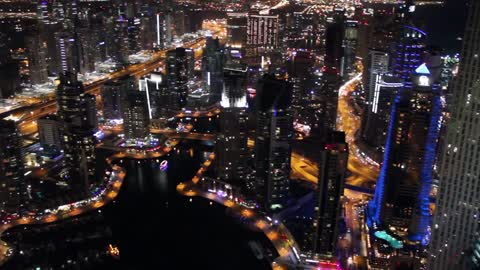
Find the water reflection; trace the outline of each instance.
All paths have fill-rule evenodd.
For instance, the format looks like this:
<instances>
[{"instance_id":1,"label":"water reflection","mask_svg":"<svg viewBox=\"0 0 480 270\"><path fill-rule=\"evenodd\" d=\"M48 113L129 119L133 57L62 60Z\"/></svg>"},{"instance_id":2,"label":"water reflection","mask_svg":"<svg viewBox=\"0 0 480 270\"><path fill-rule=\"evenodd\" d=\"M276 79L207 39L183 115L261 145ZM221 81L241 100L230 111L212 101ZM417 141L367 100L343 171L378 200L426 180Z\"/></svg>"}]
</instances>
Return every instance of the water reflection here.
<instances>
[{"instance_id":1,"label":"water reflection","mask_svg":"<svg viewBox=\"0 0 480 270\"><path fill-rule=\"evenodd\" d=\"M6 237L9 242L13 243L16 251L12 259L4 265L4 269L91 269L270 269L270 260L268 256L258 259L251 250L251 242L257 242L269 254L274 254L273 248L261 232L253 232L227 213L225 208L202 198L189 198L178 195L175 190L177 183L190 180L212 150L212 146L200 142L186 141L181 143L168 155L158 159L141 161L130 159L124 159L121 165L127 170L127 175L119 195L115 201L97 212L56 224L33 227L13 228ZM120 250L120 258L114 258L107 252L110 243ZM169 168L163 171L160 165L166 159ZM99 156L110 154L101 152Z\"/></svg>"}]
</instances>

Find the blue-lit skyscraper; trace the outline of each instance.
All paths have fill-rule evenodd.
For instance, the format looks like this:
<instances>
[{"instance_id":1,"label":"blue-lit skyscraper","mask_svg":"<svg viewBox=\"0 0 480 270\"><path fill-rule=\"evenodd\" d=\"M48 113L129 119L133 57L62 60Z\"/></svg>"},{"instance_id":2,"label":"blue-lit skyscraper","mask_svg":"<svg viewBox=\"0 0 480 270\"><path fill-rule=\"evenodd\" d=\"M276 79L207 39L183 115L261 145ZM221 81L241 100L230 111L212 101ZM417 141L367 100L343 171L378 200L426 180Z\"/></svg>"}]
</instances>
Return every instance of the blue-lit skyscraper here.
<instances>
[{"instance_id":1,"label":"blue-lit skyscraper","mask_svg":"<svg viewBox=\"0 0 480 270\"><path fill-rule=\"evenodd\" d=\"M400 77L403 81L408 80L410 76L415 70L419 65L423 63L423 59L424 57L426 33L420 29L409 25L405 25L401 30L401 35L398 40L397 40L393 59L392 60L392 68L394 76Z\"/></svg>"},{"instance_id":2,"label":"blue-lit skyscraper","mask_svg":"<svg viewBox=\"0 0 480 270\"><path fill-rule=\"evenodd\" d=\"M430 215L429 204L429 199L436 148L440 127L440 120L442 107L440 97L440 87L435 77L431 75L426 65L422 63L414 72L405 84L404 88L398 93L392 106L383 162L377 184L374 198L369 205L369 217L370 225L377 229L382 229L401 238L411 240L423 244L427 236Z\"/></svg>"}]
</instances>

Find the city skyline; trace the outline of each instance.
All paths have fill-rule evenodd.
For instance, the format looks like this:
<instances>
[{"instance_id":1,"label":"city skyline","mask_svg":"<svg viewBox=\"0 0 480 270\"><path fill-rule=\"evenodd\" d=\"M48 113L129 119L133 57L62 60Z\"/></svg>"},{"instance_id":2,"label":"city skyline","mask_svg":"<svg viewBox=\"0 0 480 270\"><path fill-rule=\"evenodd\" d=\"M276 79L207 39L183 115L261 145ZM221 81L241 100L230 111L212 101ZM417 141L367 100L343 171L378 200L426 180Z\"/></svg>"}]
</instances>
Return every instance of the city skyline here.
<instances>
[{"instance_id":1,"label":"city skyline","mask_svg":"<svg viewBox=\"0 0 480 270\"><path fill-rule=\"evenodd\" d=\"M459 1L263 1L205 2L160 0L42 1L0 1L0 200L0 269L148 269L168 266L177 269L305 269L466 270L479 268L478 183L478 68L477 51L480 5L477 0Z\"/></svg>"}]
</instances>

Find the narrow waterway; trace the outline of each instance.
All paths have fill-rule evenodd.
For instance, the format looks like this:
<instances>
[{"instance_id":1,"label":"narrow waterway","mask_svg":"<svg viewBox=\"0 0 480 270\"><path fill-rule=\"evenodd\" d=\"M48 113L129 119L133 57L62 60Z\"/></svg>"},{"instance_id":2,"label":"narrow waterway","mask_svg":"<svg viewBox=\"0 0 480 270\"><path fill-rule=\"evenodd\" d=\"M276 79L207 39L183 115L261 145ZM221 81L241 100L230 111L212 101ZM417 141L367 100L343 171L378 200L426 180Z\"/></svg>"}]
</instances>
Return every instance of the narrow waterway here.
<instances>
[{"instance_id":1,"label":"narrow waterway","mask_svg":"<svg viewBox=\"0 0 480 270\"><path fill-rule=\"evenodd\" d=\"M128 171L121 190L115 201L96 212L52 225L18 227L8 231L4 238L15 247L15 254L1 269L210 269L271 269L271 259L277 256L276 252L262 232L250 230L241 220L230 215L225 207L198 197L190 198L179 195L174 188L178 183L190 180L213 148L199 141L183 141L168 155L158 159L141 161L129 159L118 161ZM251 248L251 242L256 242L266 254L259 260ZM109 244L118 247L120 254L119 259L112 257L106 253ZM166 169L159 165L165 160L169 163ZM100 158L110 153L99 153Z\"/></svg>"}]
</instances>

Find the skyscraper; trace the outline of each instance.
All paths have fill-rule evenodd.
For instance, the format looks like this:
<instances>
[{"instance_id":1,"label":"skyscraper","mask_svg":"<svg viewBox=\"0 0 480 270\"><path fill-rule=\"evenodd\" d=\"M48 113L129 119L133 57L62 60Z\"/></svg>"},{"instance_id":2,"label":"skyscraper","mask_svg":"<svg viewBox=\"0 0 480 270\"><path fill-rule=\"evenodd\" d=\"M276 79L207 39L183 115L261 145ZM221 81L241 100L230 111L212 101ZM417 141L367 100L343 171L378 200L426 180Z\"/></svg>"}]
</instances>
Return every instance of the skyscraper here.
<instances>
[{"instance_id":1,"label":"skyscraper","mask_svg":"<svg viewBox=\"0 0 480 270\"><path fill-rule=\"evenodd\" d=\"M127 18L127 26L126 31L128 44L127 46L128 50L128 55L131 55L136 53L140 51L141 46L140 48L141 43L139 42L140 32L141 23L139 18L134 17L131 17Z\"/></svg>"},{"instance_id":2,"label":"skyscraper","mask_svg":"<svg viewBox=\"0 0 480 270\"><path fill-rule=\"evenodd\" d=\"M323 125L325 130L336 130L336 126L338 103L338 92L341 85L341 77L337 69L330 67L326 66L322 68L323 75L322 80L322 85L320 90L319 97L321 99L322 105L321 111L322 117L321 125Z\"/></svg>"},{"instance_id":3,"label":"skyscraper","mask_svg":"<svg viewBox=\"0 0 480 270\"><path fill-rule=\"evenodd\" d=\"M149 6L143 6L140 15L140 29L139 33L140 45L141 50L152 50L156 41L156 18L152 14L153 12Z\"/></svg>"},{"instance_id":4,"label":"skyscraper","mask_svg":"<svg viewBox=\"0 0 480 270\"><path fill-rule=\"evenodd\" d=\"M55 32L55 37L57 49L57 61L58 59L56 71L59 73L67 71L71 73L75 73L80 72L79 55L78 49L74 33L66 32Z\"/></svg>"},{"instance_id":5,"label":"skyscraper","mask_svg":"<svg viewBox=\"0 0 480 270\"><path fill-rule=\"evenodd\" d=\"M240 48L245 46L247 39L247 30L246 32L247 25L247 21L248 13L227 13L227 24L226 29L227 27L228 46L236 48Z\"/></svg>"},{"instance_id":6,"label":"skyscraper","mask_svg":"<svg viewBox=\"0 0 480 270\"><path fill-rule=\"evenodd\" d=\"M427 35L424 31L418 28L409 25L405 25L400 31L400 36L396 42L395 52L391 55L393 55L392 64L393 62L393 75L398 77L405 81L409 79L411 74L415 71L416 68L424 62L425 44L426 39Z\"/></svg>"},{"instance_id":7,"label":"skyscraper","mask_svg":"<svg viewBox=\"0 0 480 270\"><path fill-rule=\"evenodd\" d=\"M75 36L77 53L79 70L80 73L84 74L88 72L93 72L95 69L95 56L98 44L95 36L92 32L89 26L86 25L81 27L77 27Z\"/></svg>"},{"instance_id":8,"label":"skyscraper","mask_svg":"<svg viewBox=\"0 0 480 270\"><path fill-rule=\"evenodd\" d=\"M478 238L479 229L480 187L479 177L480 173L480 150L479 146L480 138L480 88L478 84L480 65L478 54L480 44L478 32L480 31L480 1L470 1L459 71L454 88L454 97L452 101L450 118L447 122L446 136L439 164L439 186L434 220L432 224L432 234L429 252L430 256L428 264L429 269L441 270L452 269L461 270L470 269L468 263L471 249Z\"/></svg>"},{"instance_id":9,"label":"skyscraper","mask_svg":"<svg viewBox=\"0 0 480 270\"><path fill-rule=\"evenodd\" d=\"M97 125L95 96L85 93L82 82L78 80L76 74L68 72L60 73L60 83L57 88L56 96L58 109L57 114L63 122L64 130L63 142L65 155L64 162L68 181L74 181L70 183L72 187L81 187L86 190L95 174L95 139L94 135Z\"/></svg>"},{"instance_id":10,"label":"skyscraper","mask_svg":"<svg viewBox=\"0 0 480 270\"><path fill-rule=\"evenodd\" d=\"M364 62L363 82L364 90L368 98L367 101L368 109L370 110L373 103L375 91L374 91L377 80L377 75L388 73L389 67L389 56L387 52L379 50L374 49L370 49L366 58Z\"/></svg>"},{"instance_id":11,"label":"skyscraper","mask_svg":"<svg viewBox=\"0 0 480 270\"><path fill-rule=\"evenodd\" d=\"M202 67L204 83L204 88L210 93L213 102L217 102L221 100L223 82L222 84L223 76L224 54L220 46L220 42L218 38L214 39L211 37L207 37L206 41L206 45L203 56L202 63Z\"/></svg>"},{"instance_id":12,"label":"skyscraper","mask_svg":"<svg viewBox=\"0 0 480 270\"><path fill-rule=\"evenodd\" d=\"M103 116L105 120L122 119L123 117L122 113L123 111L123 102L125 98L127 92L129 88L125 83L126 81L115 81L111 82L108 82L104 84L101 91Z\"/></svg>"},{"instance_id":13,"label":"skyscraper","mask_svg":"<svg viewBox=\"0 0 480 270\"><path fill-rule=\"evenodd\" d=\"M183 10L175 9L173 14L175 34L178 37L180 37L185 34L185 19L186 21L185 13Z\"/></svg>"},{"instance_id":14,"label":"skyscraper","mask_svg":"<svg viewBox=\"0 0 480 270\"><path fill-rule=\"evenodd\" d=\"M255 56L267 50L273 49L278 46L279 34L279 16L277 15L273 16L269 15L249 15L247 23L247 47L248 51L247 54L250 55Z\"/></svg>"},{"instance_id":15,"label":"skyscraper","mask_svg":"<svg viewBox=\"0 0 480 270\"><path fill-rule=\"evenodd\" d=\"M255 181L257 185L261 203L266 211L277 211L282 209L286 206L289 190L291 143L294 135L293 128L293 114L290 107L291 103L291 85L284 81L275 79L273 75L266 75L258 81L256 93L256 103L255 105L257 122L255 138Z\"/></svg>"},{"instance_id":16,"label":"skyscraper","mask_svg":"<svg viewBox=\"0 0 480 270\"><path fill-rule=\"evenodd\" d=\"M345 134L342 132L331 132L323 138L309 139L315 141L312 147L316 148L320 145L317 161L319 165L318 188L315 195L314 216L311 246L310 247L312 253L323 256L332 257L336 256L337 243L339 232L339 222L341 218L342 207L341 200L342 199L348 160L348 146L345 140Z\"/></svg>"},{"instance_id":17,"label":"skyscraper","mask_svg":"<svg viewBox=\"0 0 480 270\"><path fill-rule=\"evenodd\" d=\"M19 206L23 203L22 199L26 190L24 189L22 181L24 176L24 164L21 140L15 121L0 120L0 200L2 204L2 209L18 211Z\"/></svg>"},{"instance_id":18,"label":"skyscraper","mask_svg":"<svg viewBox=\"0 0 480 270\"><path fill-rule=\"evenodd\" d=\"M46 83L48 80L47 66L46 57L46 51L44 47L40 36L36 33L32 33L26 37L26 47L28 52L29 68L30 82L33 84L39 84Z\"/></svg>"},{"instance_id":19,"label":"skyscraper","mask_svg":"<svg viewBox=\"0 0 480 270\"><path fill-rule=\"evenodd\" d=\"M108 25L107 35L108 37L107 41L108 53L111 58L120 65L128 64L128 57L129 53L128 46L129 42L127 32L128 22L125 17L120 16L118 17L113 17L109 18L107 23Z\"/></svg>"},{"instance_id":20,"label":"skyscraper","mask_svg":"<svg viewBox=\"0 0 480 270\"><path fill-rule=\"evenodd\" d=\"M190 48L186 48L185 50L186 54L187 68L187 75L188 81L194 81L195 77L195 52L194 50Z\"/></svg>"},{"instance_id":21,"label":"skyscraper","mask_svg":"<svg viewBox=\"0 0 480 270\"><path fill-rule=\"evenodd\" d=\"M7 98L14 94L20 87L20 83L19 68L17 63L13 61L10 52L7 42L8 39L4 33L0 33L0 98Z\"/></svg>"},{"instance_id":22,"label":"skyscraper","mask_svg":"<svg viewBox=\"0 0 480 270\"><path fill-rule=\"evenodd\" d=\"M135 89L130 89L126 95L124 112L123 116L124 122L124 130L125 138L128 143L136 144L137 141L146 141L150 133L149 129L150 121L150 116L147 95L147 91L139 91Z\"/></svg>"},{"instance_id":23,"label":"skyscraper","mask_svg":"<svg viewBox=\"0 0 480 270\"><path fill-rule=\"evenodd\" d=\"M155 14L156 26L156 38L155 45L157 49L163 49L170 43L172 38L171 27L171 16L169 12L165 11L158 11L156 15Z\"/></svg>"},{"instance_id":24,"label":"skyscraper","mask_svg":"<svg viewBox=\"0 0 480 270\"><path fill-rule=\"evenodd\" d=\"M224 82L221 105L223 109L220 115L220 128L216 145L218 178L240 188L244 188L247 170L248 147L247 149L248 116L246 111L247 103L246 97L247 67L243 65L228 65L224 70Z\"/></svg>"},{"instance_id":25,"label":"skyscraper","mask_svg":"<svg viewBox=\"0 0 480 270\"><path fill-rule=\"evenodd\" d=\"M392 107L382 166L376 188L374 198L369 204L369 223L372 228L380 227L390 233L426 246L428 235L428 230L430 219L429 202L436 148L440 127L440 120L442 108L440 97L440 87L437 80L431 74L426 65L422 64L418 67L405 84L404 88L398 93Z\"/></svg>"},{"instance_id":26,"label":"skyscraper","mask_svg":"<svg viewBox=\"0 0 480 270\"><path fill-rule=\"evenodd\" d=\"M388 125L390 118L391 106L396 96L401 90L404 84L402 83L400 78L387 74L374 74L376 80L374 86L371 90L372 98L367 107L367 110L364 114L362 133L362 137L366 143L370 146L378 148L384 148L388 129Z\"/></svg>"},{"instance_id":27,"label":"skyscraper","mask_svg":"<svg viewBox=\"0 0 480 270\"><path fill-rule=\"evenodd\" d=\"M335 17L332 22L328 23L326 27L325 36L325 54L324 65L331 69L337 70L341 77L343 75L342 64L342 60L344 56L344 51L342 47L343 42L344 38L345 29L344 20L344 15Z\"/></svg>"},{"instance_id":28,"label":"skyscraper","mask_svg":"<svg viewBox=\"0 0 480 270\"><path fill-rule=\"evenodd\" d=\"M38 126L38 130L40 142L43 147L55 146L58 149L62 149L63 145L63 137L62 124L58 117L54 115L48 115L41 118L37 122Z\"/></svg>"},{"instance_id":29,"label":"skyscraper","mask_svg":"<svg viewBox=\"0 0 480 270\"><path fill-rule=\"evenodd\" d=\"M187 73L188 64L186 52L185 48L176 48L167 52L166 59L166 77L167 81L168 89L171 94L170 110L175 111L180 110L186 106L187 102L188 92L188 88L187 84L188 80Z\"/></svg>"},{"instance_id":30,"label":"skyscraper","mask_svg":"<svg viewBox=\"0 0 480 270\"><path fill-rule=\"evenodd\" d=\"M45 24L49 24L50 21L49 16L48 5L48 1L46 0L40 0L37 5L37 16L38 20Z\"/></svg>"},{"instance_id":31,"label":"skyscraper","mask_svg":"<svg viewBox=\"0 0 480 270\"><path fill-rule=\"evenodd\" d=\"M167 83L165 77L162 73L158 72L154 72L149 75L142 78L139 82L139 87L141 91L145 91L147 94L147 103L151 117L151 119L155 119L164 118L168 117L169 113L168 109L170 100L170 94L167 87Z\"/></svg>"},{"instance_id":32,"label":"skyscraper","mask_svg":"<svg viewBox=\"0 0 480 270\"><path fill-rule=\"evenodd\" d=\"M343 44L344 48L344 55L342 61L342 69L343 75L347 75L355 71L355 66L354 66L356 58L357 50L358 36L358 32L359 28L358 21L352 20L347 20L344 25L345 28L345 32Z\"/></svg>"}]
</instances>

